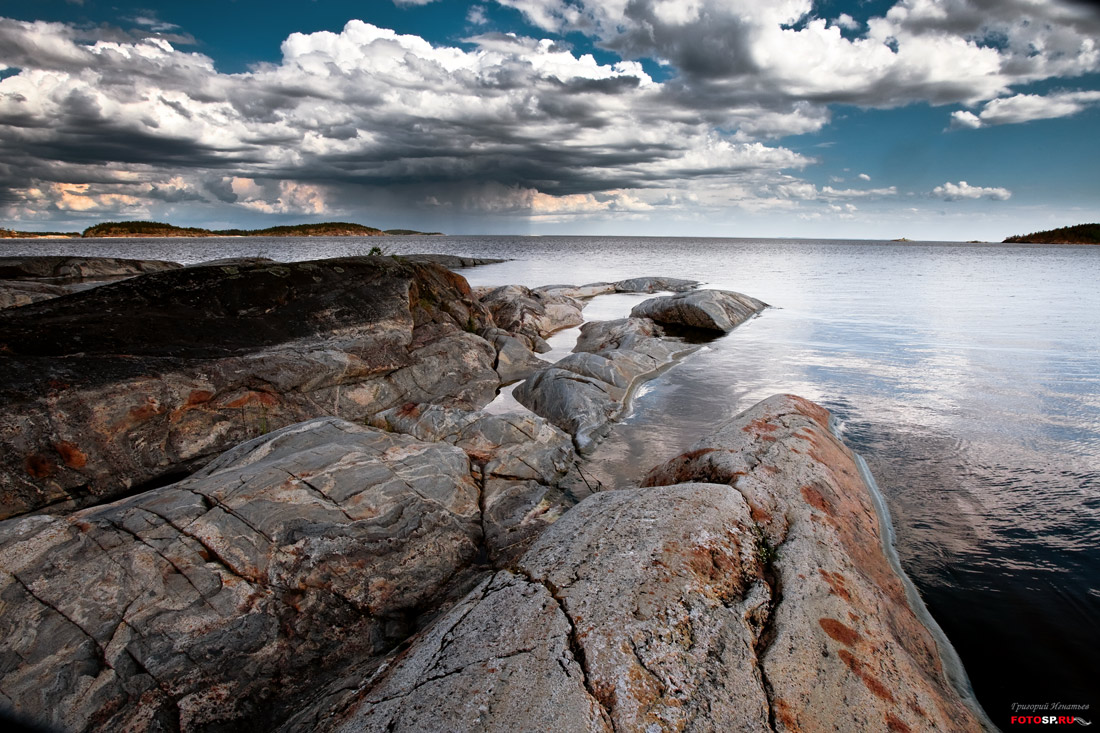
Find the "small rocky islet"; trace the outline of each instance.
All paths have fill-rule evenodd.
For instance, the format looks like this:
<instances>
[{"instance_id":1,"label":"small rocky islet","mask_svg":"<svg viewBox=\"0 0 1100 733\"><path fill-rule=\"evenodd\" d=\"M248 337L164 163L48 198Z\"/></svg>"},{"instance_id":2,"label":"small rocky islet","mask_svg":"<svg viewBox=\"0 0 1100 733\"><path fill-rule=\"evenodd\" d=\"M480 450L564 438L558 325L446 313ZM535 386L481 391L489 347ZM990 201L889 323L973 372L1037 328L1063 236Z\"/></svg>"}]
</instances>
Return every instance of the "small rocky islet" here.
<instances>
[{"instance_id":1,"label":"small rocky islet","mask_svg":"<svg viewBox=\"0 0 1100 733\"><path fill-rule=\"evenodd\" d=\"M241 259L200 265L78 258L8 258L0 263L0 293L14 292L0 312L0 518L0 711L65 731L332 731L983 730L984 714L949 681L941 649L888 557L882 516L852 454L831 430L827 410L798 396L776 395L730 419L681 455L656 458L642 485L585 489L586 458L627 407L635 386L767 308L749 296L659 277L595 284L472 289L454 269L485 261L412 256L346 258L293 263ZM585 300L613 292L660 293L617 321L583 323ZM574 353L553 364L540 359L550 333L584 323ZM531 411L496 415L483 409L504 385L517 382L516 398Z\"/></svg>"}]
</instances>

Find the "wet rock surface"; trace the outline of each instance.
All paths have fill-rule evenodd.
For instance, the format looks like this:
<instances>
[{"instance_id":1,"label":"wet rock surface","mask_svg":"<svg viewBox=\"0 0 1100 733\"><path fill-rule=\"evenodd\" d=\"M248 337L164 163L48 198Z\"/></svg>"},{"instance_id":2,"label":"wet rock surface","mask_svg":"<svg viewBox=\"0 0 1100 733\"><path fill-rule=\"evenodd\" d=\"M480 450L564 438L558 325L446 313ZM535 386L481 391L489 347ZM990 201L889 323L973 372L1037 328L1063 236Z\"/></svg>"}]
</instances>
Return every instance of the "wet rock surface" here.
<instances>
[{"instance_id":1,"label":"wet rock surface","mask_svg":"<svg viewBox=\"0 0 1100 733\"><path fill-rule=\"evenodd\" d=\"M679 326L727 333L768 306L761 301L736 292L715 290L700 290L650 299L634 307L630 316L648 318L667 326Z\"/></svg>"},{"instance_id":2,"label":"wet rock surface","mask_svg":"<svg viewBox=\"0 0 1100 733\"><path fill-rule=\"evenodd\" d=\"M7 706L64 730L263 730L297 710L313 690L353 661L367 675L396 644L410 634L423 610L445 602L447 591L471 571L482 540L478 493L465 453L444 443L426 443L328 417L289 427L233 449L184 482L65 517L35 516L0 522L0 660L0 691Z\"/></svg>"},{"instance_id":3,"label":"wet rock surface","mask_svg":"<svg viewBox=\"0 0 1100 733\"><path fill-rule=\"evenodd\" d=\"M850 453L829 431L826 411L800 398L776 396L746 411L687 453L652 471L649 482L668 485L603 493L587 498L542 534L512 570L496 573L416 640L394 664L343 706L323 729L344 731L485 730L668 730L758 731L913 730L978 731L982 724L944 677L934 640L909 607L900 581L883 554L877 515Z\"/></svg>"},{"instance_id":4,"label":"wet rock surface","mask_svg":"<svg viewBox=\"0 0 1100 733\"><path fill-rule=\"evenodd\" d=\"M181 268L178 263L155 260L142 260L110 258L49 256L0 257L0 309L22 306L76 292L100 285L143 274Z\"/></svg>"},{"instance_id":5,"label":"wet rock surface","mask_svg":"<svg viewBox=\"0 0 1100 733\"><path fill-rule=\"evenodd\" d=\"M583 454L590 452L608 433L612 422L628 408L631 394L639 383L655 375L681 357L699 347L667 336L664 329L649 319L631 318L605 322L591 322L584 324L574 353L532 374L512 392L516 400L536 414L544 417L573 436L578 450Z\"/></svg>"},{"instance_id":6,"label":"wet rock surface","mask_svg":"<svg viewBox=\"0 0 1100 733\"><path fill-rule=\"evenodd\" d=\"M271 263L193 267L145 275L55 300L0 313L0 518L44 507L80 507L187 473L227 448L272 429L314 417L332 415L357 420L404 402L436 402L472 408L491 401L499 384L496 350L475 332L494 326L489 313L472 297L465 279L436 265L408 263L381 256L283 264Z\"/></svg>"}]
</instances>

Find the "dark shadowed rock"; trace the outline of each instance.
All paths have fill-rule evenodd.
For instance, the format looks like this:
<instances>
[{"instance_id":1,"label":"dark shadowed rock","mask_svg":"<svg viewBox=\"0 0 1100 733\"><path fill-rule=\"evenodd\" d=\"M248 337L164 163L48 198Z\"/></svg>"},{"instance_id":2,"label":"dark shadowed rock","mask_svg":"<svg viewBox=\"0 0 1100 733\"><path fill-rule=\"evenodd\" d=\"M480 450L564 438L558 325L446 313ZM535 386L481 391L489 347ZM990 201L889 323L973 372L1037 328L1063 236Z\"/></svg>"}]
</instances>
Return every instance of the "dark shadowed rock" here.
<instances>
[{"instance_id":1,"label":"dark shadowed rock","mask_svg":"<svg viewBox=\"0 0 1100 733\"><path fill-rule=\"evenodd\" d=\"M143 274L181 268L180 264L166 261L84 257L50 256L33 256L29 257L0 257L0 309L26 305Z\"/></svg>"},{"instance_id":2,"label":"dark shadowed rock","mask_svg":"<svg viewBox=\"0 0 1100 733\"><path fill-rule=\"evenodd\" d=\"M400 259L412 262L437 264L449 269L472 267L505 262L505 259L484 258L439 254L411 254L396 256Z\"/></svg>"},{"instance_id":3,"label":"dark shadowed rock","mask_svg":"<svg viewBox=\"0 0 1100 733\"><path fill-rule=\"evenodd\" d=\"M851 454L828 430L828 412L802 399L778 395L746 411L690 451L651 473L651 481L689 481L665 486L600 493L586 499L540 536L511 572L501 572L476 589L413 644L384 674L366 683L358 700L336 711L322 731L513 730L517 716L537 715L540 730L869 731L981 731L981 713L970 708L946 678L933 636L912 611L900 577L885 555L879 518Z\"/></svg>"},{"instance_id":4,"label":"dark shadowed rock","mask_svg":"<svg viewBox=\"0 0 1100 733\"><path fill-rule=\"evenodd\" d=\"M189 471L234 444L284 425L327 414L357 420L405 402L435 402L471 408L490 402L499 384L494 348L474 332L493 326L488 312L472 297L465 279L436 265L406 263L381 256L283 264L195 267L146 275L59 299L0 313L0 516L10 516L45 506L87 505Z\"/></svg>"},{"instance_id":5,"label":"dark shadowed rock","mask_svg":"<svg viewBox=\"0 0 1100 733\"><path fill-rule=\"evenodd\" d=\"M444 601L450 588L467 578L482 539L477 490L465 453L444 443L425 443L328 417L289 427L233 449L184 482L65 517L33 516L0 522L0 695L16 711L65 730L267 730L298 708L314 690L352 664L369 676L388 652L413 631L418 615Z\"/></svg>"},{"instance_id":6,"label":"dark shadowed rock","mask_svg":"<svg viewBox=\"0 0 1100 733\"><path fill-rule=\"evenodd\" d=\"M519 403L572 435L580 453L588 453L609 433L611 423L628 408L631 395L638 384L655 375L684 355L698 348L679 339L666 337L662 328L651 320L631 318L607 322L591 322L584 324L574 353L532 374L512 392Z\"/></svg>"},{"instance_id":7,"label":"dark shadowed rock","mask_svg":"<svg viewBox=\"0 0 1100 733\"><path fill-rule=\"evenodd\" d=\"M701 290L646 300L632 309L631 316L649 318L661 324L688 327L727 333L768 306L763 302L745 295L729 291Z\"/></svg>"},{"instance_id":8,"label":"dark shadowed rock","mask_svg":"<svg viewBox=\"0 0 1100 733\"><path fill-rule=\"evenodd\" d=\"M32 280L57 284L65 284L92 280L107 281L155 272L181 268L179 263L156 260L143 260L112 258L58 256L34 256L30 257L0 257L0 280Z\"/></svg>"}]
</instances>

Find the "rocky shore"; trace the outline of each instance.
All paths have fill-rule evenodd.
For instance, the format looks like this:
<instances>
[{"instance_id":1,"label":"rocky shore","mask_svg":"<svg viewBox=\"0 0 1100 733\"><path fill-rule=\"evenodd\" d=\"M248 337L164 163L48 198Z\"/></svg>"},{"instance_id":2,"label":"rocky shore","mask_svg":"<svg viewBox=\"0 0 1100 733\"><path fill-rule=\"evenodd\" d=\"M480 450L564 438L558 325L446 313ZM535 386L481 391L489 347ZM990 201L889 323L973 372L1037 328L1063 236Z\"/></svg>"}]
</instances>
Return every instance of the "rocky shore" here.
<instances>
[{"instance_id":1,"label":"rocky shore","mask_svg":"<svg viewBox=\"0 0 1100 733\"><path fill-rule=\"evenodd\" d=\"M0 311L0 710L67 731L773 730L983 730L982 715L948 681L934 635L922 624L883 548L886 530L851 453L832 433L825 409L797 397L779 394L736 416L682 455L663 457L640 486L615 486L578 501L569 479L627 406L636 385L764 310L766 304L736 292L697 290L694 282L654 278L585 285L472 289L451 267L478 264L421 257L360 257L297 263L242 261L191 267L96 262L107 283ZM540 359L550 333L582 323L586 299L613 292L653 292L626 320L584 323L575 352L552 365ZM0 270L7 281L63 277L60 263L26 261ZM495 415L483 410L503 385L518 381L516 398L533 412Z\"/></svg>"}]
</instances>

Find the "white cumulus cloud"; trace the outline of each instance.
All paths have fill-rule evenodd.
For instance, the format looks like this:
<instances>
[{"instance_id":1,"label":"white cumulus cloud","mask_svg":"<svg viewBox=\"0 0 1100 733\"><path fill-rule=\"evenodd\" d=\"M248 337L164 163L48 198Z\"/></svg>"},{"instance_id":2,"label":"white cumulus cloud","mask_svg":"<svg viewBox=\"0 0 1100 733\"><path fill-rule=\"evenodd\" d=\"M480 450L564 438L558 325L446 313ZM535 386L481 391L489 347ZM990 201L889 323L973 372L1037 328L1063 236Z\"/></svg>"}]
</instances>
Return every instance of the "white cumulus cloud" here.
<instances>
[{"instance_id":1,"label":"white cumulus cloud","mask_svg":"<svg viewBox=\"0 0 1100 733\"><path fill-rule=\"evenodd\" d=\"M946 201L953 201L969 199L987 199L999 201L1008 200L1012 195L1011 191L1002 187L990 187L972 186L965 181L955 183L947 182L934 188L931 193L934 197L941 198Z\"/></svg>"},{"instance_id":2,"label":"white cumulus cloud","mask_svg":"<svg viewBox=\"0 0 1100 733\"><path fill-rule=\"evenodd\" d=\"M952 113L952 127L975 128L992 125L1017 124L1036 120L1069 117L1100 103L1100 91L1087 91L1059 92L1046 95L1020 94L991 100L984 105L978 114L963 110Z\"/></svg>"}]
</instances>

